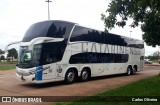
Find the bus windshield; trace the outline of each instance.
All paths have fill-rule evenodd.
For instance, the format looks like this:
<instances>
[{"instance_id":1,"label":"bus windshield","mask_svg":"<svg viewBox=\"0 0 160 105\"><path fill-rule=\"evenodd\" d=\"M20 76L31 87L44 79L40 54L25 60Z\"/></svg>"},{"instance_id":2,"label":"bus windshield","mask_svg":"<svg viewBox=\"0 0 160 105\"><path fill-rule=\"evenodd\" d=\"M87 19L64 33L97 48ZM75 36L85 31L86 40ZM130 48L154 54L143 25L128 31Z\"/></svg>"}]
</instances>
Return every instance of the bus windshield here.
<instances>
[{"instance_id":1,"label":"bus windshield","mask_svg":"<svg viewBox=\"0 0 160 105\"><path fill-rule=\"evenodd\" d=\"M22 48L21 46L19 50L18 61L18 66L24 66L24 68L28 68L30 65L32 59L31 52L30 50L29 52L28 46L22 46Z\"/></svg>"},{"instance_id":2,"label":"bus windshield","mask_svg":"<svg viewBox=\"0 0 160 105\"><path fill-rule=\"evenodd\" d=\"M18 65L17 66L21 68L29 68L34 67L39 65L40 55L41 51L41 47L43 46L39 45L35 45L32 51L29 51L28 46L21 46L19 50L18 61Z\"/></svg>"},{"instance_id":3,"label":"bus windshield","mask_svg":"<svg viewBox=\"0 0 160 105\"><path fill-rule=\"evenodd\" d=\"M63 56L66 45L64 42L64 41L60 42L57 42L45 43L34 45L33 50L31 51L29 51L27 46L23 47L21 46L19 51L18 62L17 66L20 68L30 68L38 66L43 65L54 63L60 61L61 61L61 60Z\"/></svg>"}]
</instances>

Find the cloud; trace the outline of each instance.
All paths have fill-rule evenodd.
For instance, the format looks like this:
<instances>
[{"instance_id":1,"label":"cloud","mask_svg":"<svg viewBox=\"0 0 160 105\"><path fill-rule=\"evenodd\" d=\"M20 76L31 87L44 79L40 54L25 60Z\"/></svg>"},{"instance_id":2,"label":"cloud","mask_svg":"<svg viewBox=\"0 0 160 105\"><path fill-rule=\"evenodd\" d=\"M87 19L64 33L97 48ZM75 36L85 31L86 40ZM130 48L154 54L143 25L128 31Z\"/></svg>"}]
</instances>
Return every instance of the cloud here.
<instances>
[{"instance_id":1,"label":"cloud","mask_svg":"<svg viewBox=\"0 0 160 105\"><path fill-rule=\"evenodd\" d=\"M47 10L48 10L46 1L44 0L0 0L0 29L0 49L4 49L4 45L6 45L10 42L14 41L21 40L25 32L31 24L32 24L39 21L47 20L48 19ZM53 0L50 4L50 10L51 16L50 18L54 20L65 20L73 22L78 23L84 26L100 30L104 30L104 23L99 19L101 18L100 14L105 12L109 3L109 0L99 0L101 1L93 0ZM130 29L132 28L125 26L127 27L123 28L117 27L110 31L112 33L130 37L130 32L128 31L132 31L131 36L132 38L141 39L142 39L141 33L142 35L142 33L139 27L134 29ZM149 54L153 52L155 48L150 47L146 47L146 53Z\"/></svg>"}]
</instances>

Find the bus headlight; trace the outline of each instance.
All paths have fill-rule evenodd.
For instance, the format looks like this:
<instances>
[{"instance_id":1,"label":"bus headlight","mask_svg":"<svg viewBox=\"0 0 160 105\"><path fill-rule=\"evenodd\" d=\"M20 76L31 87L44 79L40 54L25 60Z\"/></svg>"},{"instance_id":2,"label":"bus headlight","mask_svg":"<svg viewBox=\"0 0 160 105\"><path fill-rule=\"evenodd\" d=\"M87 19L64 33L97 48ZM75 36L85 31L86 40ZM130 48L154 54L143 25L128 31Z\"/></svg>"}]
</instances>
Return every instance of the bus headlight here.
<instances>
[{"instance_id":1,"label":"bus headlight","mask_svg":"<svg viewBox=\"0 0 160 105\"><path fill-rule=\"evenodd\" d=\"M33 69L28 71L30 72L28 73L32 74L36 74L37 72L37 71Z\"/></svg>"}]
</instances>

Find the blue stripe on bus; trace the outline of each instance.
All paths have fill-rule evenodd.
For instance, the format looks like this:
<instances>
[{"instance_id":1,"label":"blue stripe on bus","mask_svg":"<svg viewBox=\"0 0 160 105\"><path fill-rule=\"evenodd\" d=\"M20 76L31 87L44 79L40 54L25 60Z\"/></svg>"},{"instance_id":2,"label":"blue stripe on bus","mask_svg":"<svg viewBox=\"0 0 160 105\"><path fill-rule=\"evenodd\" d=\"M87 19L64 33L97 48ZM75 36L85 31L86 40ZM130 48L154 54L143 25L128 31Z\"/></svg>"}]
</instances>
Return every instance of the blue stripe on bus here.
<instances>
[{"instance_id":1,"label":"blue stripe on bus","mask_svg":"<svg viewBox=\"0 0 160 105\"><path fill-rule=\"evenodd\" d=\"M39 71L41 72L36 73L35 78L36 76L36 80L42 80L42 71ZM40 70L44 67L41 66L38 66L37 65L36 70Z\"/></svg>"}]
</instances>

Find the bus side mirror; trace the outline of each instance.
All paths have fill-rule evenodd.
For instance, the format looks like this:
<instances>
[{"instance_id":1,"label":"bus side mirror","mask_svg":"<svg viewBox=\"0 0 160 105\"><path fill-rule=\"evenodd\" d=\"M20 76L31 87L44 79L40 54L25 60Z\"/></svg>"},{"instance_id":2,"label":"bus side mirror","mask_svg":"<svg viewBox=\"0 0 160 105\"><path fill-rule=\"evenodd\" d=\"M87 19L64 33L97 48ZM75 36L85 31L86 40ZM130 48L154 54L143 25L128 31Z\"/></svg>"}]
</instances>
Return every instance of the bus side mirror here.
<instances>
[{"instance_id":1,"label":"bus side mirror","mask_svg":"<svg viewBox=\"0 0 160 105\"><path fill-rule=\"evenodd\" d=\"M5 46L5 50L4 52L5 54L8 50L8 47L14 44L17 44L21 42L22 41L15 41L17 42L12 42Z\"/></svg>"}]
</instances>

